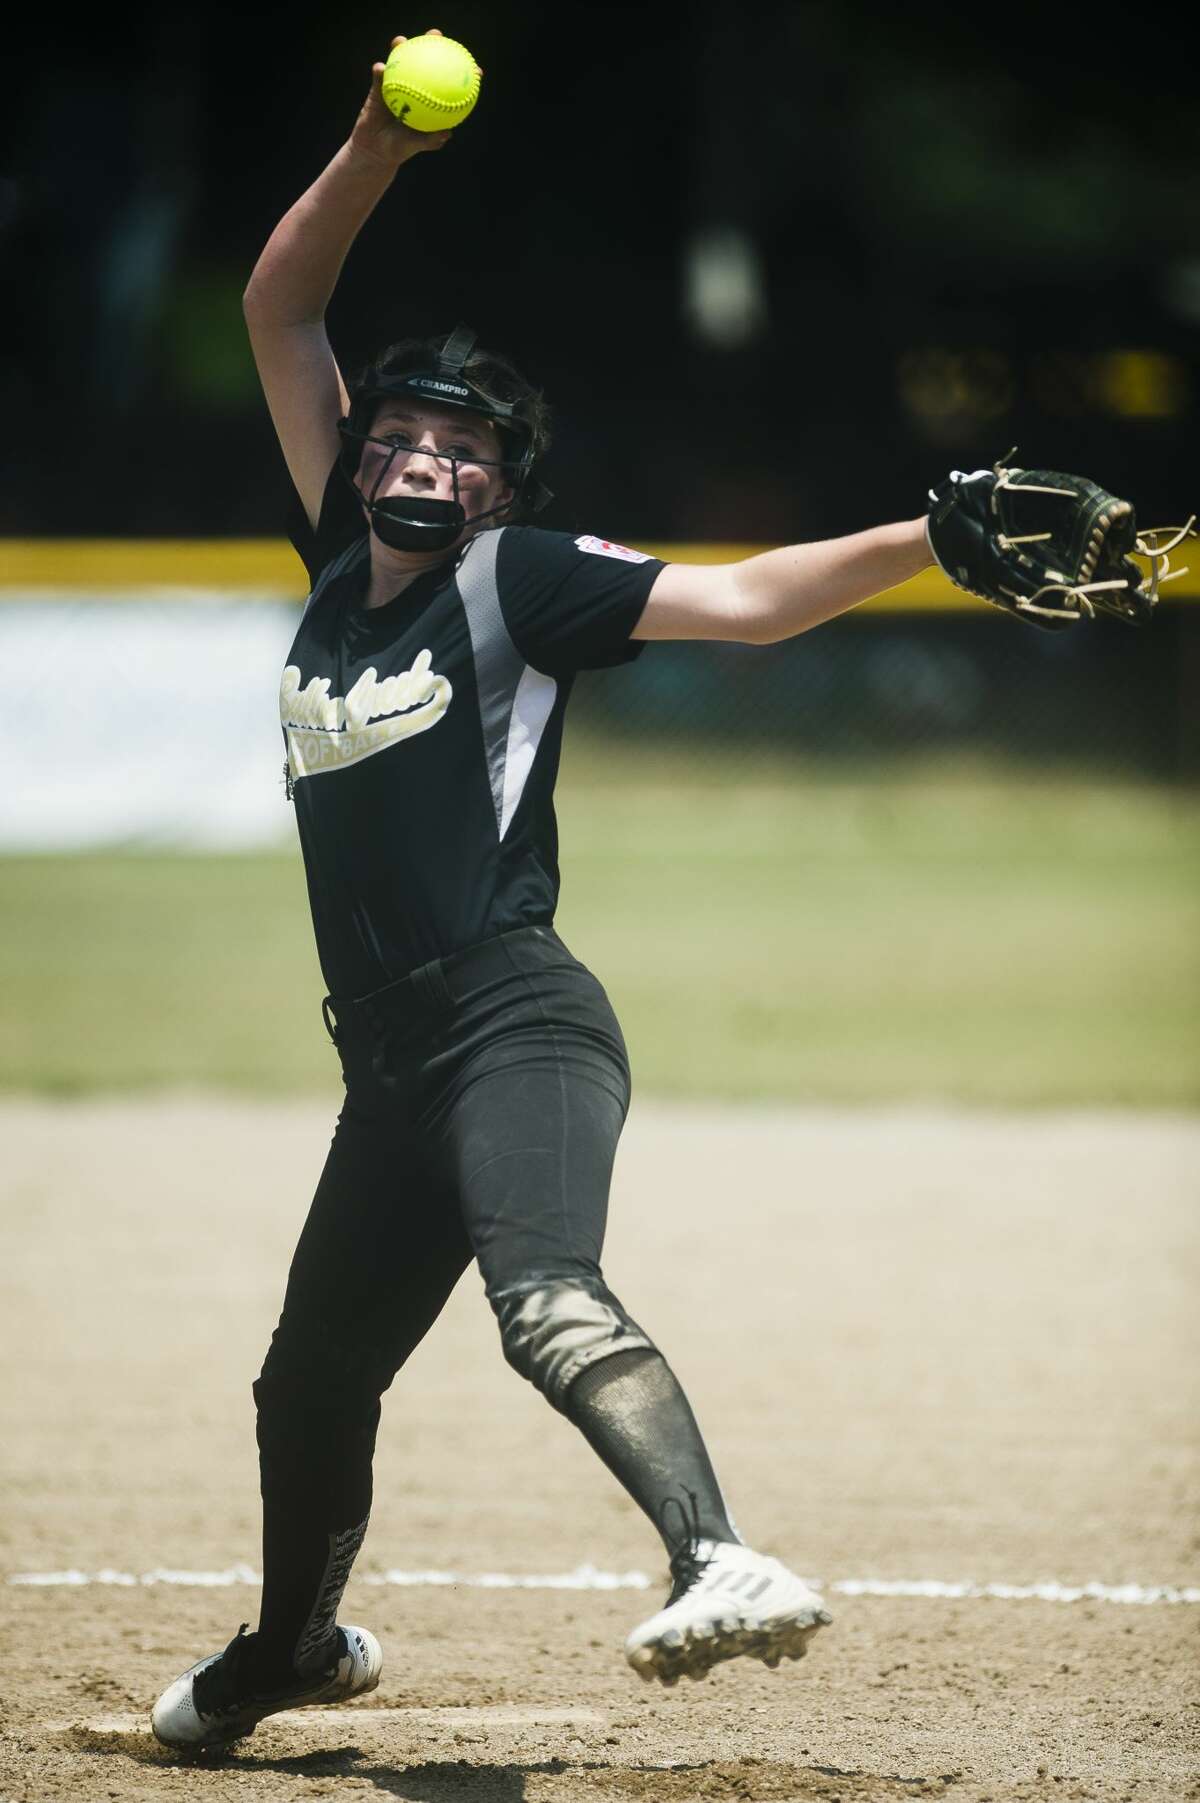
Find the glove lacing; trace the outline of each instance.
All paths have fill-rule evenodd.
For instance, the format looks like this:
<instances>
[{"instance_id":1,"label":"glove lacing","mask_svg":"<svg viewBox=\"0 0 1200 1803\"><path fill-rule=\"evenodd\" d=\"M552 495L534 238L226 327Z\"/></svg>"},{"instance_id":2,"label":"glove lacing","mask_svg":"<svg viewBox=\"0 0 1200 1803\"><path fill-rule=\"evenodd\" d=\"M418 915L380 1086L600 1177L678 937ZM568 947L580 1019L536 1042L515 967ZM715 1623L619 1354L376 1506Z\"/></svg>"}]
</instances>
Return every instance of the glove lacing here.
<instances>
[{"instance_id":1,"label":"glove lacing","mask_svg":"<svg viewBox=\"0 0 1200 1803\"><path fill-rule=\"evenodd\" d=\"M1018 609L1045 617L1077 621L1085 616L1095 619L1095 609L1090 596L1103 591L1128 590L1133 586L1128 578L1071 584L1057 572L1050 572L1052 579L1027 598L1003 585L998 585ZM1171 571L1168 554L1192 534L1197 519L1194 513L1182 527L1165 527L1146 530L1135 538L1135 552L1151 561L1151 570L1133 592L1155 606L1162 584L1188 573L1188 565ZM992 467L996 478L991 497L992 513L999 514L998 494L1002 490L1073 497L1075 491L1052 486L1018 482L1015 478L1024 472L1007 467L1008 460L1016 454L1016 446ZM1084 562L1084 576L1094 569L1110 527L1133 510L1127 502L1116 502L1112 512L1101 516L1095 526ZM1003 551L1020 544L1043 542L1052 538L1052 532L1011 536L997 531L996 540ZM1063 603L1049 608L1037 605L1042 595L1053 594ZM1164 533L1173 534L1162 546L1157 541Z\"/></svg>"}]
</instances>

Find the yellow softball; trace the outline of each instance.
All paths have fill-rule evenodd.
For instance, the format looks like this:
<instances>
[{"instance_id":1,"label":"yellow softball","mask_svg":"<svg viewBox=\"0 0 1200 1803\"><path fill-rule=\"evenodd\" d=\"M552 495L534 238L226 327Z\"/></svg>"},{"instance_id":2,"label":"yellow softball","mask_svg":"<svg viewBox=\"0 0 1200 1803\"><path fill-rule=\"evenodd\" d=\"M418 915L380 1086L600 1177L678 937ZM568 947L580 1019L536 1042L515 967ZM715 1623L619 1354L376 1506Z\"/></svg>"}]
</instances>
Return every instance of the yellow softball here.
<instances>
[{"instance_id":1,"label":"yellow softball","mask_svg":"<svg viewBox=\"0 0 1200 1803\"><path fill-rule=\"evenodd\" d=\"M481 71L470 52L461 44L449 38L427 34L411 38L393 48L386 62L382 80L382 97L392 113L407 126L420 132L433 132L456 126L471 113L480 92Z\"/></svg>"}]
</instances>

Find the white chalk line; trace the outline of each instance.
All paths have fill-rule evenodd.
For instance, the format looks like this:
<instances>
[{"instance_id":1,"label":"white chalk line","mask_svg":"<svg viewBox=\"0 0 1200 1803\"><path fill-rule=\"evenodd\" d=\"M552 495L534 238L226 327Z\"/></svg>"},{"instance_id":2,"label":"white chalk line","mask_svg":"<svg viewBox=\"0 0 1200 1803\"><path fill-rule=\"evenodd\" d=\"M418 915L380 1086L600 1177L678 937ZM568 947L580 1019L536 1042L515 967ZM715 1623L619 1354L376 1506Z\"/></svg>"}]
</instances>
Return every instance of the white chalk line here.
<instances>
[{"instance_id":1,"label":"white chalk line","mask_svg":"<svg viewBox=\"0 0 1200 1803\"><path fill-rule=\"evenodd\" d=\"M279 1711L270 1718L271 1727L302 1722L307 1729L324 1727L338 1735L345 1733L348 1719L353 1721L356 1733L368 1726L383 1725L399 1721L415 1726L427 1725L438 1730L542 1726L607 1727L609 1717L599 1710L566 1706L398 1706L359 1706L350 1711L340 1710L333 1716L314 1714L311 1709ZM94 1733L127 1733L148 1731L147 1715L129 1712L86 1720L66 1719L45 1723L47 1731L68 1732L82 1727Z\"/></svg>"},{"instance_id":2,"label":"white chalk line","mask_svg":"<svg viewBox=\"0 0 1200 1803\"><path fill-rule=\"evenodd\" d=\"M1200 1605L1200 1586L1086 1583L1068 1584L1053 1580L1022 1584L965 1580L848 1578L827 1582L814 1578L806 1580L815 1588L839 1595L949 1600L986 1599L1069 1603L1089 1601L1128 1605ZM568 1572L555 1574L467 1573L433 1569L362 1574L356 1581L373 1586L589 1591L650 1590L659 1582L642 1571L608 1572L585 1563ZM75 1569L11 1573L6 1581L9 1585L52 1588L98 1586L137 1587L163 1584L191 1588L207 1588L261 1585L261 1574L243 1563L220 1570L193 1570L159 1567L140 1573L104 1568L90 1573Z\"/></svg>"}]
</instances>

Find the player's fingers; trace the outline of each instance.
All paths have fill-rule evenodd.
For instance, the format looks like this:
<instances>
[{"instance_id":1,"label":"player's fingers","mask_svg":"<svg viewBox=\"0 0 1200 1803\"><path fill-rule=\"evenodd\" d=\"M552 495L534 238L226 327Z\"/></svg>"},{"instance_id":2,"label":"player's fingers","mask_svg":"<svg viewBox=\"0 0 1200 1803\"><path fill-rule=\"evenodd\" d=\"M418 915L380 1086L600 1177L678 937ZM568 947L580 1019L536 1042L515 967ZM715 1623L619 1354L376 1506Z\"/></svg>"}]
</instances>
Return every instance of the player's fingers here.
<instances>
[{"instance_id":1,"label":"player's fingers","mask_svg":"<svg viewBox=\"0 0 1200 1803\"><path fill-rule=\"evenodd\" d=\"M391 48L394 48L402 44L408 40L405 36L395 36L391 41Z\"/></svg>"},{"instance_id":2,"label":"player's fingers","mask_svg":"<svg viewBox=\"0 0 1200 1803\"><path fill-rule=\"evenodd\" d=\"M422 132L409 134L418 141L416 147L416 153L435 152L441 150L449 141L453 134L451 130L447 129L439 132Z\"/></svg>"}]
</instances>

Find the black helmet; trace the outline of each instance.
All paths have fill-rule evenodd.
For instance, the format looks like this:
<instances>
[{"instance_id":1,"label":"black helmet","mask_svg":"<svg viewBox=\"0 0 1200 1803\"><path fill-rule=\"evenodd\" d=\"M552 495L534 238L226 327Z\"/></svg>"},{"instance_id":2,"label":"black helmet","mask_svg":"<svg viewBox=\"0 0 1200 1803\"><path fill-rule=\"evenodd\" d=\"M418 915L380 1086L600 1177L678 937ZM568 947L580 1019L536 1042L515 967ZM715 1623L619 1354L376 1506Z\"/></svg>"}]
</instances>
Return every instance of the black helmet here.
<instances>
[{"instance_id":1,"label":"black helmet","mask_svg":"<svg viewBox=\"0 0 1200 1803\"><path fill-rule=\"evenodd\" d=\"M533 466L546 445L545 406L534 390L507 401L486 390L464 372L476 342L476 333L461 324L448 336L439 350L421 343L384 355L351 390L349 413L339 424L342 471L356 488L363 444L370 441L370 427L380 401L400 395L466 411L489 420L497 428L505 455L498 464L514 493L511 499L474 518L480 521L520 503L535 511L547 504L551 494L533 477ZM369 495L362 495L373 528L386 545L405 550L438 550L451 548L468 522L459 497L457 459L451 458L453 500L400 495L375 499L399 446L383 463Z\"/></svg>"}]
</instances>

